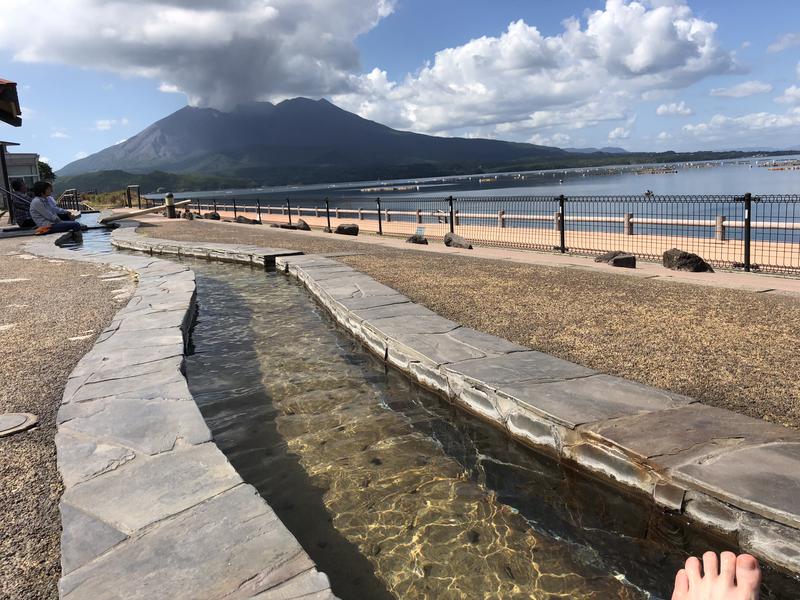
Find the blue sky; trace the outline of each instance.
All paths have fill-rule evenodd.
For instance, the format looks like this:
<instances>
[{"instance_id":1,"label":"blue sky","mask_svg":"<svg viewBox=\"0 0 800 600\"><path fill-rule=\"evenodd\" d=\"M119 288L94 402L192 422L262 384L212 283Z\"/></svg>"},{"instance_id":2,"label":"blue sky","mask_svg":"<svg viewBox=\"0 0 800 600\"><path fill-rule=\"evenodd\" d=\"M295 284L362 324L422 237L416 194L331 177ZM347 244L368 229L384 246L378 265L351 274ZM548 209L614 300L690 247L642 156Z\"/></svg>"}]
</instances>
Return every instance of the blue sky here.
<instances>
[{"instance_id":1,"label":"blue sky","mask_svg":"<svg viewBox=\"0 0 800 600\"><path fill-rule=\"evenodd\" d=\"M4 0L8 5L0 31L0 76L18 81L24 124L21 129L6 128L0 137L22 143L20 150L38 152L57 167L134 135L153 122L190 103L224 109L246 99L278 100L293 96L326 97L347 109L395 127L439 135L466 135L565 146L621 146L631 150L679 150L799 146L800 135L800 3L780 0L763 3L733 3L720 0L566 1L557 3L528 0L213 0L200 3L183 0L122 0L112 6L99 0ZM44 19L44 34L26 38L15 33L34 18ZM60 31L94 31L96 36L60 35Z\"/></svg>"}]
</instances>

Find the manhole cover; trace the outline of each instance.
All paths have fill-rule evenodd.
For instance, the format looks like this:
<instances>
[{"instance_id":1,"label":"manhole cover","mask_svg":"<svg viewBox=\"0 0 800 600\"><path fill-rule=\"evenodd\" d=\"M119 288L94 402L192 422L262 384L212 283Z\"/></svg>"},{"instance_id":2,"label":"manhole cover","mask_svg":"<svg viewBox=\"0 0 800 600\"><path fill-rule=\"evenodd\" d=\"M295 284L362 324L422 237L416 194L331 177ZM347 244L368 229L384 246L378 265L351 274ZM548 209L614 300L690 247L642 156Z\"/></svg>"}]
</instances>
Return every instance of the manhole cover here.
<instances>
[{"instance_id":1,"label":"manhole cover","mask_svg":"<svg viewBox=\"0 0 800 600\"><path fill-rule=\"evenodd\" d=\"M5 414L0 414L0 437L7 436L22 431L26 430L35 425L39 421L35 415L26 413L7 413Z\"/></svg>"}]
</instances>

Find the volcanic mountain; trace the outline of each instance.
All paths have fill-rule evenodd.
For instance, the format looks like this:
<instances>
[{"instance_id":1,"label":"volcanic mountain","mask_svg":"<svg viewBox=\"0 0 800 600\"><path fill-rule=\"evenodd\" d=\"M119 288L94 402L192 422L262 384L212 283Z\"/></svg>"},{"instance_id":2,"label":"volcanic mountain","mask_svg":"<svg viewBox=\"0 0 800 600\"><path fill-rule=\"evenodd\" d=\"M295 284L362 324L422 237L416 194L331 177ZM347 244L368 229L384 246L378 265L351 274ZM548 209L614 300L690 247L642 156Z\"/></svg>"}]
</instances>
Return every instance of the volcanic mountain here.
<instances>
[{"instance_id":1,"label":"volcanic mountain","mask_svg":"<svg viewBox=\"0 0 800 600\"><path fill-rule=\"evenodd\" d=\"M206 108L185 107L157 122L125 141L67 165L58 172L62 177L97 171L122 170L131 173L143 173L157 170L175 173L215 174L254 179L275 179L286 173L286 180L334 181L364 173L372 173L372 178L390 175L401 176L405 173L443 169L456 165L479 168L484 165L516 162L528 159L557 158L568 156L566 152L558 148L493 140L437 137L395 130L341 109L327 101L296 98L276 104L261 102L242 105L229 112Z\"/></svg>"}]
</instances>

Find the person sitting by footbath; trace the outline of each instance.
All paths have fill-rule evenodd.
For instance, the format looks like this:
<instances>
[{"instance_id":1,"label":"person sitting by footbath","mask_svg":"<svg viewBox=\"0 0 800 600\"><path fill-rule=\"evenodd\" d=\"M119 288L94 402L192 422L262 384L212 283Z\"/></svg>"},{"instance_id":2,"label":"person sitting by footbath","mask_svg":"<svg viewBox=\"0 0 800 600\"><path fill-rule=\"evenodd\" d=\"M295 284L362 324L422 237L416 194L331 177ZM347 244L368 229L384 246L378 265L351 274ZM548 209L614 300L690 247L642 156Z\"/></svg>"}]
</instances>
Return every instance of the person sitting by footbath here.
<instances>
[{"instance_id":1,"label":"person sitting by footbath","mask_svg":"<svg viewBox=\"0 0 800 600\"><path fill-rule=\"evenodd\" d=\"M52 197L52 185L44 180L33 185L34 196L30 206L30 215L38 228L45 229L47 233L54 233L71 232L73 241L82 242L81 224L76 221L72 220L72 215L67 211L58 207Z\"/></svg>"},{"instance_id":2,"label":"person sitting by footbath","mask_svg":"<svg viewBox=\"0 0 800 600\"><path fill-rule=\"evenodd\" d=\"M30 229L36 227L35 223L30 216L29 212L31 200L28 196L28 189L24 180L16 179L11 182L12 194L12 201L14 216L14 220L19 228L24 229Z\"/></svg>"}]
</instances>

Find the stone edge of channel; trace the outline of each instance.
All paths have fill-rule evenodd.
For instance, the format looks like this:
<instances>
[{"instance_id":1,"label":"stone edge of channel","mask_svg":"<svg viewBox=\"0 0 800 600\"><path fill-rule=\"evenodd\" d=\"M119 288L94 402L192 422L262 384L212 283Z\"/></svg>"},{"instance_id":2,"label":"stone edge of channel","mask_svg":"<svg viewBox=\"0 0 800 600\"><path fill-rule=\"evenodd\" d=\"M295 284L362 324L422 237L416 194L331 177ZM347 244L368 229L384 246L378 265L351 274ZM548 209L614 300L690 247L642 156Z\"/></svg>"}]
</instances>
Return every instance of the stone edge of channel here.
<instances>
[{"instance_id":1,"label":"stone edge of channel","mask_svg":"<svg viewBox=\"0 0 800 600\"><path fill-rule=\"evenodd\" d=\"M728 536L734 536L742 549L792 573L800 573L800 515L755 502L730 482L716 481L701 469L704 465L756 456L761 461L772 452L798 470L788 474L790 486L800 486L800 437L796 432L721 409L704 406L694 400L604 375L451 323L368 276L330 258L313 255L297 255L260 247L151 239L127 230L113 233L114 246L159 254L183 255L243 264L259 264L265 255L273 254L277 268L297 278L340 324L376 354L423 385L442 394L463 409L504 429L515 440L551 453L593 473L648 495L657 506ZM562 413L552 394L574 394L574 382L584 382L602 392L615 385L627 401L594 396L587 400L606 409L606 415ZM482 363L512 378L511 384L477 378ZM503 363L517 364L526 375L516 382ZM688 420L685 430L707 432L707 439L696 439L678 430Z\"/></svg>"},{"instance_id":2,"label":"stone edge of channel","mask_svg":"<svg viewBox=\"0 0 800 600\"><path fill-rule=\"evenodd\" d=\"M335 599L326 575L321 573L255 488L244 482L216 445L189 390L183 371L185 348L195 309L195 274L187 268L165 260L108 253L81 253L55 247L51 236L26 244L26 252L47 258L104 264L134 274L138 280L130 300L69 375L58 416L57 462L65 487L60 503L62 519L62 571L58 595L66 600L106 597L147 598L328 598ZM114 232L121 238L135 230L124 227ZM206 258L223 258L211 250Z\"/></svg>"}]
</instances>

